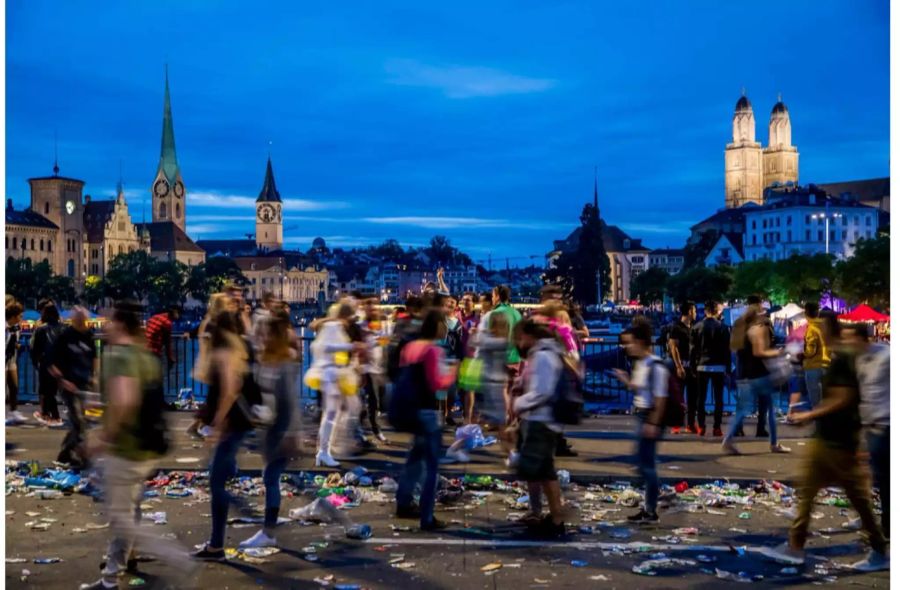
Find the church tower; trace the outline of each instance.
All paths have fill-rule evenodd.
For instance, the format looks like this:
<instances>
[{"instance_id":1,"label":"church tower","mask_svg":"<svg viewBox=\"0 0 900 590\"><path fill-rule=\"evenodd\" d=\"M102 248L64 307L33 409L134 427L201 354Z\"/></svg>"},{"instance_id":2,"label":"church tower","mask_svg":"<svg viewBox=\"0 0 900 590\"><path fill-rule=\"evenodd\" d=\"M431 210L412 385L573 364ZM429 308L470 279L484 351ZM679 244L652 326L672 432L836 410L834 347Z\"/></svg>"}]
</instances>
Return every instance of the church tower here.
<instances>
[{"instance_id":1,"label":"church tower","mask_svg":"<svg viewBox=\"0 0 900 590\"><path fill-rule=\"evenodd\" d=\"M725 203L727 208L738 207L749 202L762 203L762 147L755 139L755 120L750 102L746 95L742 95L736 105L733 120L733 140L725 148Z\"/></svg>"},{"instance_id":2,"label":"church tower","mask_svg":"<svg viewBox=\"0 0 900 590\"><path fill-rule=\"evenodd\" d=\"M267 250L280 250L283 245L283 234L282 201L276 186L270 157L269 156L263 185L256 202L256 241L258 249Z\"/></svg>"},{"instance_id":3,"label":"church tower","mask_svg":"<svg viewBox=\"0 0 900 590\"><path fill-rule=\"evenodd\" d=\"M799 176L799 154L797 148L791 144L791 123L787 108L781 100L780 94L770 116L768 145L763 152L764 188L776 183L783 185L789 182L797 184Z\"/></svg>"},{"instance_id":4,"label":"church tower","mask_svg":"<svg viewBox=\"0 0 900 590\"><path fill-rule=\"evenodd\" d=\"M186 193L177 161L175 146L174 130L171 110L168 74L166 69L161 153L156 176L151 187L152 199L152 222L173 222L183 231L185 227L185 215Z\"/></svg>"}]
</instances>

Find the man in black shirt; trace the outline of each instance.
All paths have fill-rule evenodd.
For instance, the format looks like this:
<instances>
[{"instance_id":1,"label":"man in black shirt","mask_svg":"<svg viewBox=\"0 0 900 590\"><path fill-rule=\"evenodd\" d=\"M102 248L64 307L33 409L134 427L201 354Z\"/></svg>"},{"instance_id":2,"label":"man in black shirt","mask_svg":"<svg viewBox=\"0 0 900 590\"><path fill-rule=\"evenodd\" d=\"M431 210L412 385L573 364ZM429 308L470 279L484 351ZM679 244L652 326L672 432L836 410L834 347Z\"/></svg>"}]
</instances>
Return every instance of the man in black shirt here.
<instances>
[{"instance_id":1,"label":"man in black shirt","mask_svg":"<svg viewBox=\"0 0 900 590\"><path fill-rule=\"evenodd\" d=\"M87 323L88 316L85 308L75 307L71 316L71 325L64 330L56 340L48 357L49 371L58 381L60 390L68 412L70 429L63 442L57 461L83 467L84 463L82 453L85 428L82 401L79 393L95 385L94 377L97 373L98 361L93 335Z\"/></svg>"},{"instance_id":2,"label":"man in black shirt","mask_svg":"<svg viewBox=\"0 0 900 590\"><path fill-rule=\"evenodd\" d=\"M719 302L712 300L705 303L704 310L704 319L693 326L691 334L691 365L697 372L697 409L700 437L706 434L706 399L708 387L712 386L714 402L714 425L713 436L722 437L723 397L726 374L731 372L730 332L720 319L721 306Z\"/></svg>"},{"instance_id":3,"label":"man in black shirt","mask_svg":"<svg viewBox=\"0 0 900 590\"><path fill-rule=\"evenodd\" d=\"M668 327L667 350L673 366L673 371L679 385L679 389L686 398L687 406L687 427L684 432L699 434L699 429L696 424L697 408L697 394L694 369L690 363L691 329L696 318L696 307L693 302L683 302L680 307L680 318ZM681 427L673 427L672 431L675 435L681 432Z\"/></svg>"}]
</instances>

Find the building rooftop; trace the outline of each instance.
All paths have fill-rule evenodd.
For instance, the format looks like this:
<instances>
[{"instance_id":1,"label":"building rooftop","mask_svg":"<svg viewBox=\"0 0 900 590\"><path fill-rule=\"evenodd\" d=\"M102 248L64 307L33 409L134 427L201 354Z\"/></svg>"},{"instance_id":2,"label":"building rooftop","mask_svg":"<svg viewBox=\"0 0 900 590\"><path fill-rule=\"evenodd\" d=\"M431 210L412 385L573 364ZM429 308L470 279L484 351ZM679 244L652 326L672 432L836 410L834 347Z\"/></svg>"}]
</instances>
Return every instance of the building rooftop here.
<instances>
[{"instance_id":1,"label":"building rooftop","mask_svg":"<svg viewBox=\"0 0 900 590\"><path fill-rule=\"evenodd\" d=\"M151 251L190 252L204 252L204 250L191 240L183 230L174 223L166 221L167 222L156 222L136 224L138 231L141 232L145 230L149 231L151 243Z\"/></svg>"},{"instance_id":2,"label":"building rooftop","mask_svg":"<svg viewBox=\"0 0 900 590\"><path fill-rule=\"evenodd\" d=\"M106 223L112 218L115 210L115 200L107 200L93 201L85 202L83 216L84 227L89 243L98 243L103 241Z\"/></svg>"},{"instance_id":3,"label":"building rooftop","mask_svg":"<svg viewBox=\"0 0 900 590\"><path fill-rule=\"evenodd\" d=\"M11 200L8 200L5 215L5 222L7 226L11 225L31 227L38 227L50 229L59 229L56 224L39 214L30 210L17 211L12 208Z\"/></svg>"},{"instance_id":4,"label":"building rooftop","mask_svg":"<svg viewBox=\"0 0 900 590\"><path fill-rule=\"evenodd\" d=\"M850 181L818 184L817 187L829 194L836 197L843 195L848 195L862 201L879 199L882 197L890 195L890 177Z\"/></svg>"}]
</instances>

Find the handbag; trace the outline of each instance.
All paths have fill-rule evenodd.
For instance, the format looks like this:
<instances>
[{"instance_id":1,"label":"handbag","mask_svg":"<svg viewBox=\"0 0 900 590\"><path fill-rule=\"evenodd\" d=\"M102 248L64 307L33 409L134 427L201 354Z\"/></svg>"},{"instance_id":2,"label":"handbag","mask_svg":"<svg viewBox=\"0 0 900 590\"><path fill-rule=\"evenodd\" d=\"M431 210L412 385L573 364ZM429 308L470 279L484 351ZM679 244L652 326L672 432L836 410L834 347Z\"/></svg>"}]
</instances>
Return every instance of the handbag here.
<instances>
[{"instance_id":1,"label":"handbag","mask_svg":"<svg viewBox=\"0 0 900 590\"><path fill-rule=\"evenodd\" d=\"M788 382L792 374L793 369L787 357L783 355L763 360L773 386L779 387Z\"/></svg>"}]
</instances>

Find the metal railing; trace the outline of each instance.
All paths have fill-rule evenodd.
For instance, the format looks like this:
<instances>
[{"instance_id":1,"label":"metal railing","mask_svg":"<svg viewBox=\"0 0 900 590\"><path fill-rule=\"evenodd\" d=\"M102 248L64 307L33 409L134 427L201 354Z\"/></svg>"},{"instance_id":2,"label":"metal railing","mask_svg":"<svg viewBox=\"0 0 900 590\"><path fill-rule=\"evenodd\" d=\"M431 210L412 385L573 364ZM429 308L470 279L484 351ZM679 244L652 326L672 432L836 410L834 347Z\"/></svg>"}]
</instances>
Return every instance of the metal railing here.
<instances>
[{"instance_id":1,"label":"metal railing","mask_svg":"<svg viewBox=\"0 0 900 590\"><path fill-rule=\"evenodd\" d=\"M627 369L625 354L616 341L605 341L601 339L591 339L583 345L581 354L586 366L585 392L587 401L614 408L629 408L632 404L632 396L611 373L613 369ZM182 390L189 390L196 401L204 401L207 394L207 386L193 377L193 369L199 353L199 344L196 337L187 337L183 334L174 334L172 340L176 363L170 367L164 363L164 385L167 402L175 401ZM21 349L18 356L19 382L19 399L26 402L38 400L37 369L32 362L29 348L30 334L25 333L20 336ZM300 361L303 374L308 369L311 361L310 347L312 337L305 328L299 328L298 333L302 344ZM735 392L727 380L724 395L724 406L731 411L735 405ZM301 380L299 392L301 399L315 400L319 394L307 387ZM787 395L780 395L780 407L786 409ZM663 357L662 347L654 346L654 353ZM705 396L712 410L712 394ZM102 341L97 337L96 344L102 353Z\"/></svg>"}]
</instances>

